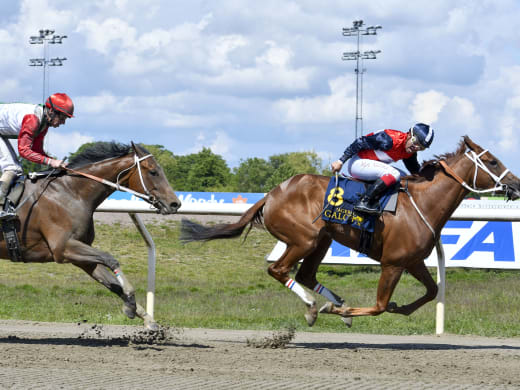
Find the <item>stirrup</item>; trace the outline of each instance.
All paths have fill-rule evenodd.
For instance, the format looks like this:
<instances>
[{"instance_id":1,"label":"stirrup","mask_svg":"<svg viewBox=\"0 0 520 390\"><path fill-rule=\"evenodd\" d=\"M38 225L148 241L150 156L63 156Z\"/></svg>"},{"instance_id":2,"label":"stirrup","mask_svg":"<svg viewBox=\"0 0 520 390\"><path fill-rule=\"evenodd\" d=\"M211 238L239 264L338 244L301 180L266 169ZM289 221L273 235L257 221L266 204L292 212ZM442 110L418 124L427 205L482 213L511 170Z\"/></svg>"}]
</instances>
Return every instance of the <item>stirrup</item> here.
<instances>
[{"instance_id":1,"label":"stirrup","mask_svg":"<svg viewBox=\"0 0 520 390\"><path fill-rule=\"evenodd\" d=\"M16 218L17 216L16 212L10 210L4 211L6 210L1 210L0 213L0 220L7 220Z\"/></svg>"},{"instance_id":2,"label":"stirrup","mask_svg":"<svg viewBox=\"0 0 520 390\"><path fill-rule=\"evenodd\" d=\"M380 211L378 207L376 206L372 208L367 204L363 202L361 202L361 203L354 206L354 210L358 212L359 212L372 215L376 215L380 213Z\"/></svg>"}]
</instances>

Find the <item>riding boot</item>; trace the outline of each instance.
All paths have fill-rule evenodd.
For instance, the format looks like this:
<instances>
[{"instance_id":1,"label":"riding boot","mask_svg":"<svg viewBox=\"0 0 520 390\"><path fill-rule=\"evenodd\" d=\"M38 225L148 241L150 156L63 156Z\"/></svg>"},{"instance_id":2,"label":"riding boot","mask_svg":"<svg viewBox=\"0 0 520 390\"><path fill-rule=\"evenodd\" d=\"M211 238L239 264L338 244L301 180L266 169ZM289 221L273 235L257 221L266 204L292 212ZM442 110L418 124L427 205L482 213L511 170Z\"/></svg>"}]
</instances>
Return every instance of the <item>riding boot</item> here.
<instances>
[{"instance_id":1,"label":"riding boot","mask_svg":"<svg viewBox=\"0 0 520 390\"><path fill-rule=\"evenodd\" d=\"M4 171L0 179L0 220L11 218L16 216L16 213L10 210L5 210L5 205L10 188L13 182L17 176L16 172L10 171Z\"/></svg>"},{"instance_id":2,"label":"riding boot","mask_svg":"<svg viewBox=\"0 0 520 390\"><path fill-rule=\"evenodd\" d=\"M355 211L367 214L379 214L380 212L378 205L378 201L382 195L388 188L385 182L379 178L373 183L369 186L366 192L357 205L353 206Z\"/></svg>"}]
</instances>

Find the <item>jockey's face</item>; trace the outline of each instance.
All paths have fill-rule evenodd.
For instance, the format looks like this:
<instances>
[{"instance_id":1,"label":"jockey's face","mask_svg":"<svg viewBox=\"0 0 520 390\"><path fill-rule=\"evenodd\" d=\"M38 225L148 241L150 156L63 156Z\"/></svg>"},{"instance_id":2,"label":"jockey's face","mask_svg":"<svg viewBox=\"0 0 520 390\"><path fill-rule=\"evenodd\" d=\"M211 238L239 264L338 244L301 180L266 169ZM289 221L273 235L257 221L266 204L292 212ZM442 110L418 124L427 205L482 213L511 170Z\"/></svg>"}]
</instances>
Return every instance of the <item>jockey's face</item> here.
<instances>
[{"instance_id":1,"label":"jockey's face","mask_svg":"<svg viewBox=\"0 0 520 390\"><path fill-rule=\"evenodd\" d=\"M65 124L65 122L68 117L64 114L58 111L54 111L49 110L48 117L48 122L50 127L58 128L61 125Z\"/></svg>"},{"instance_id":2,"label":"jockey's face","mask_svg":"<svg viewBox=\"0 0 520 390\"><path fill-rule=\"evenodd\" d=\"M408 134L406 143L405 148L407 153L415 153L415 152L424 150L425 148L419 141L416 136L412 136L410 132Z\"/></svg>"}]
</instances>

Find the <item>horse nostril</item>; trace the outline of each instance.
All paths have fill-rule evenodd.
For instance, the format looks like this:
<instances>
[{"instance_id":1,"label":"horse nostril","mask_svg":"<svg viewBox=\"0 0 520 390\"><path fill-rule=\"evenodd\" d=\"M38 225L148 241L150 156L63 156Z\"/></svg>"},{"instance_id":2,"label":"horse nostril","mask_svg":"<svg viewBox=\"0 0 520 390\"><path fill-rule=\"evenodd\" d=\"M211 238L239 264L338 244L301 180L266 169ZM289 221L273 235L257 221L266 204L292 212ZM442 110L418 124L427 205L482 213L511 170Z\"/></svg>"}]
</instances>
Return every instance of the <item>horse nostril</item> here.
<instances>
[{"instance_id":1,"label":"horse nostril","mask_svg":"<svg viewBox=\"0 0 520 390\"><path fill-rule=\"evenodd\" d=\"M177 202L172 202L171 204L170 202L170 207L175 210L179 209L181 204Z\"/></svg>"}]
</instances>

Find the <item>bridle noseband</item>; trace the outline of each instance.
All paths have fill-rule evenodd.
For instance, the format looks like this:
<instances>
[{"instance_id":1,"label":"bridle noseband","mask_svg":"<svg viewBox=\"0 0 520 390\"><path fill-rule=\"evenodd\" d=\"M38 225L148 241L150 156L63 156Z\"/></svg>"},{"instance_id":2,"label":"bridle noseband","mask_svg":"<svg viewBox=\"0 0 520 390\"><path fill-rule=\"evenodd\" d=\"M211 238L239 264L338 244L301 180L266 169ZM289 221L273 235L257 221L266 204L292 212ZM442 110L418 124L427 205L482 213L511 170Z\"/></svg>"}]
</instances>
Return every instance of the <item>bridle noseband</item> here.
<instances>
[{"instance_id":1,"label":"bridle noseband","mask_svg":"<svg viewBox=\"0 0 520 390\"><path fill-rule=\"evenodd\" d=\"M489 151L487 149L478 154L472 150L471 150L464 155L475 164L475 171L473 177L473 187L469 186L461 177L456 174L452 168L448 166L444 160L440 160L439 162L446 172L451 176L465 188L470 191L476 193L485 193L499 191L507 191L508 187L506 184L502 184L501 181L507 174L510 170L506 168L503 173L499 176L497 176L489 170L480 158L482 156ZM488 189L481 190L476 188L476 181L479 167L485 172L492 178L495 183L495 187Z\"/></svg>"},{"instance_id":2,"label":"bridle noseband","mask_svg":"<svg viewBox=\"0 0 520 390\"><path fill-rule=\"evenodd\" d=\"M101 183L107 185L120 191L127 192L135 196L144 200L150 204L160 210L161 202L155 198L147 188L144 182L140 162L154 155L149 154L142 157L138 157L136 153L134 153L134 163L129 167L124 169L118 174L116 179L116 183L114 183L105 179L66 167L64 168L68 171L91 179ZM123 173L128 171L135 166L137 166L140 181L145 193L141 193L119 184L120 177Z\"/></svg>"}]
</instances>

